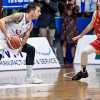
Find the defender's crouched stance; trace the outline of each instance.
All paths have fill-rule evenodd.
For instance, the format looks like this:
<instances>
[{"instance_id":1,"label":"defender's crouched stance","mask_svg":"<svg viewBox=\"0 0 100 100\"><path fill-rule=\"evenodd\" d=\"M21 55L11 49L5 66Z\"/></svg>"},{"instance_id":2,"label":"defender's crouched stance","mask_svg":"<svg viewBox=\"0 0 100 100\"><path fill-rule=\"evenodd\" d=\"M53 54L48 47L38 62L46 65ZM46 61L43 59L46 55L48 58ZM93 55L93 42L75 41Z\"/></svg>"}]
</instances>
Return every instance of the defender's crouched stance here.
<instances>
[{"instance_id":1,"label":"defender's crouched stance","mask_svg":"<svg viewBox=\"0 0 100 100\"><path fill-rule=\"evenodd\" d=\"M82 37L92 29L94 28L97 38L96 40L91 43L90 44L82 53L81 56L81 63L82 71L78 72L75 76L72 77L72 80L80 80L82 78L87 78L88 77L88 73L86 69L86 67L88 59L88 55L95 52L95 53L98 52L100 53L100 3L98 0L97 5L97 9L94 13L92 19L92 21L90 23L79 36L74 37L73 40L75 41Z\"/></svg>"}]
</instances>

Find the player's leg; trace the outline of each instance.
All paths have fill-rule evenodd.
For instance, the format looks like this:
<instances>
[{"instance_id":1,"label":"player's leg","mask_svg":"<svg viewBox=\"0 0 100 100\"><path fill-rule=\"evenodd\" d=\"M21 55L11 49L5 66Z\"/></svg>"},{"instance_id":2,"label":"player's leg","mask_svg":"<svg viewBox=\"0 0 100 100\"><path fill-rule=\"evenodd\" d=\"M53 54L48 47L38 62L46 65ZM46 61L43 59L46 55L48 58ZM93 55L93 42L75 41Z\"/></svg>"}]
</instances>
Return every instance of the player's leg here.
<instances>
[{"instance_id":1,"label":"player's leg","mask_svg":"<svg viewBox=\"0 0 100 100\"><path fill-rule=\"evenodd\" d=\"M34 64L35 52L35 48L32 46L26 43L23 48L22 51L23 53L24 51L27 55L26 56L26 65L33 65Z\"/></svg>"},{"instance_id":2,"label":"player's leg","mask_svg":"<svg viewBox=\"0 0 100 100\"><path fill-rule=\"evenodd\" d=\"M76 74L76 75L72 77L72 80L81 80L79 79L84 78L88 77L88 73L86 69L86 68L88 61L88 55L97 51L95 49L93 46L89 45L88 46L82 53L81 56L81 64L82 70Z\"/></svg>"},{"instance_id":3,"label":"player's leg","mask_svg":"<svg viewBox=\"0 0 100 100\"><path fill-rule=\"evenodd\" d=\"M28 44L25 44L22 50L22 52L25 52L26 54L26 79L28 83L42 83L43 81L39 79L33 77L32 69L34 64L35 52L35 48L32 46Z\"/></svg>"}]
</instances>

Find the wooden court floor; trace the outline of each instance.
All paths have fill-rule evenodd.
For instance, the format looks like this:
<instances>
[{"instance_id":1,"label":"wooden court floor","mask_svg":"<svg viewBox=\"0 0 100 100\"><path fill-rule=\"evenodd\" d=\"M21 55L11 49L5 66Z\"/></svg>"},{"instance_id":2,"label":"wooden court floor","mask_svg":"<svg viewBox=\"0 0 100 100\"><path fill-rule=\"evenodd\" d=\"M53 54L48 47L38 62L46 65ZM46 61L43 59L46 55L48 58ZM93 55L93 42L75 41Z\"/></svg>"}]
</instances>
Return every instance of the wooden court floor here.
<instances>
[{"instance_id":1,"label":"wooden court floor","mask_svg":"<svg viewBox=\"0 0 100 100\"><path fill-rule=\"evenodd\" d=\"M0 89L0 100L100 100L100 72L99 65L89 65L89 69L88 67L89 73L89 78L81 80L82 81L73 81L69 78L71 77L64 77L64 74L69 73L76 71L78 71L80 67L80 65L75 65L75 67L69 66L65 66L65 68L49 69L35 70L35 73L37 77L41 78L44 82L43 84L9 84L1 84ZM4 80L0 78L0 81ZM71 76L68 74L67 74L67 75ZM96 67L95 69L93 68ZM14 71L13 73L15 73Z\"/></svg>"}]
</instances>

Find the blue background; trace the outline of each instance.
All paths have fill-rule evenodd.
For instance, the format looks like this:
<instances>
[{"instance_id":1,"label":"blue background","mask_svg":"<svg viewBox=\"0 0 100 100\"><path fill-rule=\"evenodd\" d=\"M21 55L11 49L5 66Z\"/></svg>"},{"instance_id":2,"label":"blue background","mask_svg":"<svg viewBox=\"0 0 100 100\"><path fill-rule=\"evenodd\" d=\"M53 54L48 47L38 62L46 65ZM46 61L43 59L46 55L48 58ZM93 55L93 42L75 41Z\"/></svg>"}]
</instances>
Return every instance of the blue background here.
<instances>
[{"instance_id":1,"label":"blue background","mask_svg":"<svg viewBox=\"0 0 100 100\"><path fill-rule=\"evenodd\" d=\"M12 9L25 8L25 5L29 3L30 1L31 0L27 0L27 2L26 2L23 0L23 2L22 3L16 2L18 3L11 3L7 2L10 0L3 0L3 8L6 9ZM35 0L33 0L33 1L34 1ZM16 6L17 6L17 7L16 8Z\"/></svg>"}]
</instances>

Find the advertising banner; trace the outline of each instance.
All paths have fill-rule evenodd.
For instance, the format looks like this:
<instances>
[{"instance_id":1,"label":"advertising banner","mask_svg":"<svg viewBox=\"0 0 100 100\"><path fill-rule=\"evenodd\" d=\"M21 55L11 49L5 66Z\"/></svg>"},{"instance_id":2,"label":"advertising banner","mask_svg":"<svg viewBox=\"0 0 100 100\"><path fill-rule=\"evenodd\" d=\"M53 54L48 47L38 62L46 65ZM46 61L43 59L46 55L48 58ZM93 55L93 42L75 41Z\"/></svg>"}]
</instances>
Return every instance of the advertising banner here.
<instances>
[{"instance_id":1,"label":"advertising banner","mask_svg":"<svg viewBox=\"0 0 100 100\"><path fill-rule=\"evenodd\" d=\"M35 53L35 65L34 63L33 68L37 68L35 69L42 68L51 68L60 67L59 63L54 53L47 40L45 37L40 37L36 38L29 38L28 43L35 47L36 52ZM1 52L3 56L3 57L0 62L0 70L13 70L26 69L25 62L26 56L25 52L24 54L23 52L18 54L17 52L10 49L6 49L2 52Z\"/></svg>"},{"instance_id":2,"label":"advertising banner","mask_svg":"<svg viewBox=\"0 0 100 100\"><path fill-rule=\"evenodd\" d=\"M12 9L21 8L25 8L25 7L29 2L33 2L35 0L3 0L3 8L6 9Z\"/></svg>"}]
</instances>

